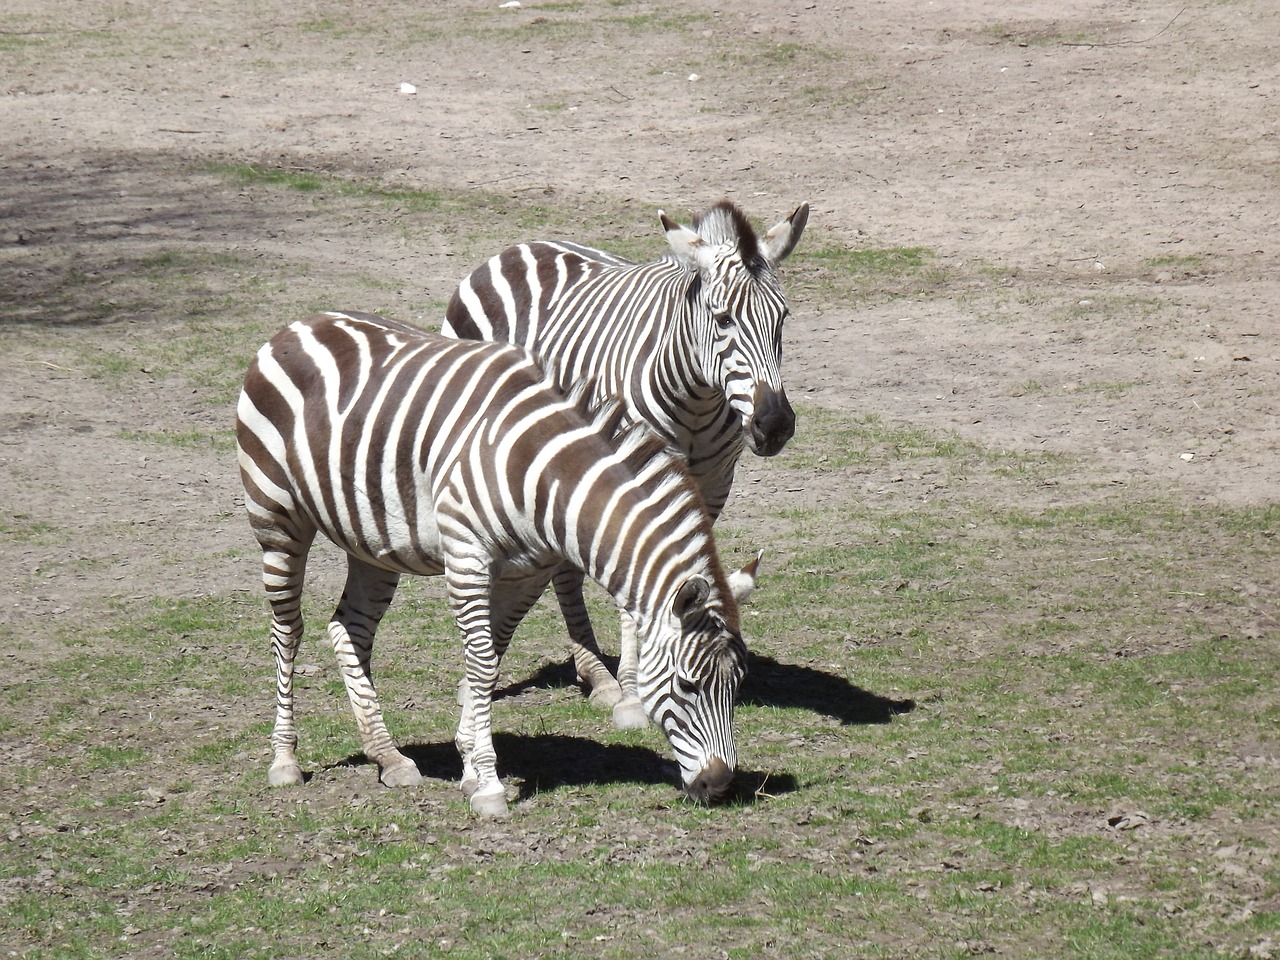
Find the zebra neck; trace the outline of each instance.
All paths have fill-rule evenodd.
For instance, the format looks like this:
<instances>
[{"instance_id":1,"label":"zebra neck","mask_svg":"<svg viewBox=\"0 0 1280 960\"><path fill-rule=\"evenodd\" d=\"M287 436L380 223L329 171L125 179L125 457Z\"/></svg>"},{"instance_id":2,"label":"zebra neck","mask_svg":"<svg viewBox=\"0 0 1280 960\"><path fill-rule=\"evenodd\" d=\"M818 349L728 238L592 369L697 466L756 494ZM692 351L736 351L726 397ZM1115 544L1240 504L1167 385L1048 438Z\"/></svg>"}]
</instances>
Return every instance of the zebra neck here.
<instances>
[{"instance_id":1,"label":"zebra neck","mask_svg":"<svg viewBox=\"0 0 1280 960\"><path fill-rule=\"evenodd\" d=\"M721 417L727 404L722 387L709 380L702 359L708 348L699 339L698 305L686 300L674 321L666 326L651 362L645 366L644 385L648 394L661 400L660 407L670 421L694 433L704 431L709 423Z\"/></svg>"},{"instance_id":2,"label":"zebra neck","mask_svg":"<svg viewBox=\"0 0 1280 960\"><path fill-rule=\"evenodd\" d=\"M561 538L554 523L549 526L550 541L560 540L560 552L606 590L623 610L645 617L652 616L680 576L716 567L706 558L713 548L709 524L699 496L684 466L669 455L663 443L646 430L633 433L616 456L593 460L577 460L586 470L558 472L564 494L560 508L551 512L564 518ZM565 483L572 474L578 482Z\"/></svg>"}]
</instances>

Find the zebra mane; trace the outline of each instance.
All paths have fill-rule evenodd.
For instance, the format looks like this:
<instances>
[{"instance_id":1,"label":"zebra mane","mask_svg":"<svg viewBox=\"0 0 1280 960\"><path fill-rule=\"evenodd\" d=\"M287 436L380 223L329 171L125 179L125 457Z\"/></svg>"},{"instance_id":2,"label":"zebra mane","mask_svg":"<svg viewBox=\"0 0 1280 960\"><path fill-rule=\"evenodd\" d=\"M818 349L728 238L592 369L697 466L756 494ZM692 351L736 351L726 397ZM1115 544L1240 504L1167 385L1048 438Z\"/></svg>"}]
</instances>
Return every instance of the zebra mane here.
<instances>
[{"instance_id":1,"label":"zebra mane","mask_svg":"<svg viewBox=\"0 0 1280 960\"><path fill-rule=\"evenodd\" d=\"M768 261L761 252L759 240L754 228L745 214L737 205L728 200L722 200L694 219L693 229L708 243L716 246L728 244L735 245L744 264L753 275L759 275L769 268Z\"/></svg>"},{"instance_id":2,"label":"zebra mane","mask_svg":"<svg viewBox=\"0 0 1280 960\"><path fill-rule=\"evenodd\" d=\"M597 389L597 377L588 377L577 381L570 387L566 394L568 402L598 430L605 436L613 440L617 439L625 417L625 407L620 398L601 395Z\"/></svg>"}]
</instances>

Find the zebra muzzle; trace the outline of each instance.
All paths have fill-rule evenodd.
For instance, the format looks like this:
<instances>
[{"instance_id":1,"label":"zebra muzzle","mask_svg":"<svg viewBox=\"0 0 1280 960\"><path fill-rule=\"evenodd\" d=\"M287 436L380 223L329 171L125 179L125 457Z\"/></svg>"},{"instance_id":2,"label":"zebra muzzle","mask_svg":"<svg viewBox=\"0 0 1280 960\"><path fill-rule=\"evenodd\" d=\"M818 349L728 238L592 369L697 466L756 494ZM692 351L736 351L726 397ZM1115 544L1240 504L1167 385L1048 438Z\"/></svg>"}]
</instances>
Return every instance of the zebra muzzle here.
<instances>
[{"instance_id":1,"label":"zebra muzzle","mask_svg":"<svg viewBox=\"0 0 1280 960\"><path fill-rule=\"evenodd\" d=\"M795 433L795 414L783 388L775 390L763 382L757 384L753 397L753 413L747 425L747 435L749 446L755 454L768 457L778 454Z\"/></svg>"},{"instance_id":2,"label":"zebra muzzle","mask_svg":"<svg viewBox=\"0 0 1280 960\"><path fill-rule=\"evenodd\" d=\"M718 757L713 757L707 765L685 788L685 794L699 804L709 805L721 802L729 795L734 779L734 770Z\"/></svg>"}]
</instances>

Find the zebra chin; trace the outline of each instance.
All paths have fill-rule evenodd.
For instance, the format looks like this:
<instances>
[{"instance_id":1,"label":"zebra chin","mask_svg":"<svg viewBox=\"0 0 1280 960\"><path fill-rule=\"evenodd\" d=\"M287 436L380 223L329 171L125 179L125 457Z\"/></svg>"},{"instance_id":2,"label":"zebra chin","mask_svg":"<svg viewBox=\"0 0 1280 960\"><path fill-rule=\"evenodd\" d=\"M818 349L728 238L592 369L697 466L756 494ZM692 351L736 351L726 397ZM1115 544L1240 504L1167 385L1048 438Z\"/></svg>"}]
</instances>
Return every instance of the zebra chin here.
<instances>
[{"instance_id":1,"label":"zebra chin","mask_svg":"<svg viewBox=\"0 0 1280 960\"><path fill-rule=\"evenodd\" d=\"M748 446L755 455L766 457L771 457L780 453L795 432L795 414L783 389L774 390L762 382L756 386L753 398L752 414L745 424L745 430Z\"/></svg>"},{"instance_id":2,"label":"zebra chin","mask_svg":"<svg viewBox=\"0 0 1280 960\"><path fill-rule=\"evenodd\" d=\"M724 801L731 792L735 777L734 769L717 757L713 757L697 776L683 788L685 795L700 805L713 805Z\"/></svg>"}]
</instances>

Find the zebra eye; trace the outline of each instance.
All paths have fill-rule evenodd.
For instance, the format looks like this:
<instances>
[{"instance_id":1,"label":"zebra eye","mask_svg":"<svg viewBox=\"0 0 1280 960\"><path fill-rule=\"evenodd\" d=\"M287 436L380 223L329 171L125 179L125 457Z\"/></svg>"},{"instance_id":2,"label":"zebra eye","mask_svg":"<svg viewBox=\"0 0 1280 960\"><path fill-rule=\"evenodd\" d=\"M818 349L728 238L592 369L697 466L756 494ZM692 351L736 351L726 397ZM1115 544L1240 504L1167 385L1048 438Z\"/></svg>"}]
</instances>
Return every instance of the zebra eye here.
<instances>
[{"instance_id":1,"label":"zebra eye","mask_svg":"<svg viewBox=\"0 0 1280 960\"><path fill-rule=\"evenodd\" d=\"M686 696L691 697L696 696L699 691L697 684L691 680L681 675L677 675L676 680L676 686L679 692Z\"/></svg>"},{"instance_id":2,"label":"zebra eye","mask_svg":"<svg viewBox=\"0 0 1280 960\"><path fill-rule=\"evenodd\" d=\"M727 329L733 325L733 318L731 314L727 312L725 312L715 315L715 321L718 327L722 329Z\"/></svg>"}]
</instances>

